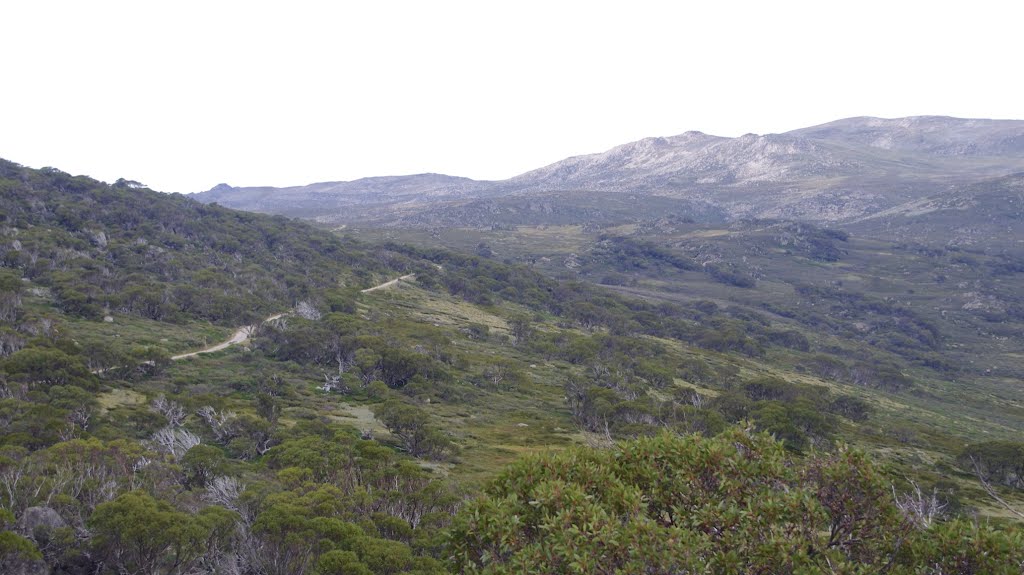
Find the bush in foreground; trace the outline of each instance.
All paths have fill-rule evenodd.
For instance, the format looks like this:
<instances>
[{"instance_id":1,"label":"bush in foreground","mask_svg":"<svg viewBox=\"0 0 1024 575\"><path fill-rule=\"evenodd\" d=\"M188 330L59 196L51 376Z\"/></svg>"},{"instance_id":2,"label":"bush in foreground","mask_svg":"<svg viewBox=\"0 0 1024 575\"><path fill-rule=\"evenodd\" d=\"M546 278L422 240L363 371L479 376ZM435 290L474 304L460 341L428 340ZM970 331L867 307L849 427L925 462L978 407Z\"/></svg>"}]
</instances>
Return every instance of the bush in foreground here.
<instances>
[{"instance_id":1,"label":"bush in foreground","mask_svg":"<svg viewBox=\"0 0 1024 575\"><path fill-rule=\"evenodd\" d=\"M890 483L862 452L847 449L798 459L771 437L734 428L716 437L662 435L620 444L616 450L578 449L528 458L510 467L491 483L483 496L465 507L456 520L448 544L450 566L454 572L490 574L520 573L573 574L595 573L704 574L772 573L776 574L861 573L923 574L928 573L1019 573L1024 559L1024 540L1018 530L1002 530L957 520L920 530L902 516L893 501Z\"/></svg>"}]
</instances>

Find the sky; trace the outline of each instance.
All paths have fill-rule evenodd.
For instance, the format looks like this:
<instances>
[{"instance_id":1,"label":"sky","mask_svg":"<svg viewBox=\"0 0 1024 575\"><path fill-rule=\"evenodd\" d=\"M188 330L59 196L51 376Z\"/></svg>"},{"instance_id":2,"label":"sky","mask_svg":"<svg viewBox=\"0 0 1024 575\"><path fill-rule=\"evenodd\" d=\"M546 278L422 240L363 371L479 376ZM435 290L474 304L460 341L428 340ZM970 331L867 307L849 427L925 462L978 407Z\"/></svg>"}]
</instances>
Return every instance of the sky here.
<instances>
[{"instance_id":1,"label":"sky","mask_svg":"<svg viewBox=\"0 0 1024 575\"><path fill-rule=\"evenodd\" d=\"M637 139L696 130L721 136L780 132L852 116L893 117L928 114L1024 120L1024 77L1020 72L1020 24L1024 19L1024 3L1008 1L695 1L415 1L200 1L149 2L10 0L2 8L0 95L0 157L31 167L49 166L111 182L124 176L165 192L196 193L223 182L236 186L283 186L375 176L433 172L482 179L503 179L575 155L597 152Z\"/></svg>"}]
</instances>

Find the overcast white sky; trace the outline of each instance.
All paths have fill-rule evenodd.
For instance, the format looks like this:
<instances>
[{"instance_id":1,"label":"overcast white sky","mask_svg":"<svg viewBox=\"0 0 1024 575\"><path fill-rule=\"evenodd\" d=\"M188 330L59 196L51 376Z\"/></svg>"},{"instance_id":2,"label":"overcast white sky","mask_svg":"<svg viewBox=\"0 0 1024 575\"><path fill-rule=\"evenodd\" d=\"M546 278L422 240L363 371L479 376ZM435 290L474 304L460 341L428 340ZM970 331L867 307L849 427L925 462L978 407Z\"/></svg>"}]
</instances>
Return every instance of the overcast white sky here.
<instances>
[{"instance_id":1,"label":"overcast white sky","mask_svg":"<svg viewBox=\"0 0 1024 575\"><path fill-rule=\"evenodd\" d=\"M368 176L436 172L482 179L502 179L574 155L596 152L636 139L698 130L718 135L779 132L855 115L895 116L931 114L1024 119L1021 34L1024 2L774 1L557 2L419 1L302 2L217 1L9 1L3 4L0 157L34 167L51 166L111 182L122 176L164 191L190 193L224 182L234 185L295 185Z\"/></svg>"}]
</instances>

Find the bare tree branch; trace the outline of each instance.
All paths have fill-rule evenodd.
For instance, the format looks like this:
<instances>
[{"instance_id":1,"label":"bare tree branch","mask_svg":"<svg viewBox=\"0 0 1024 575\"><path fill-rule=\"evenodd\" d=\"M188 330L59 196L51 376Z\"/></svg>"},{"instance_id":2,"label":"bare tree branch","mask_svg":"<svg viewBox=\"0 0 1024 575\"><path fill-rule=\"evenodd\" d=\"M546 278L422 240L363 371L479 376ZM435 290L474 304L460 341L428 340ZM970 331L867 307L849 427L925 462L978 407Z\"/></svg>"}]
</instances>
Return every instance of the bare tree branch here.
<instances>
[{"instance_id":1,"label":"bare tree branch","mask_svg":"<svg viewBox=\"0 0 1024 575\"><path fill-rule=\"evenodd\" d=\"M1018 518L1024 521L1024 513L1016 509L999 496L993 488L984 477L980 464L975 457L971 456L970 460L975 470L975 474L987 493L991 497L1007 510Z\"/></svg>"}]
</instances>

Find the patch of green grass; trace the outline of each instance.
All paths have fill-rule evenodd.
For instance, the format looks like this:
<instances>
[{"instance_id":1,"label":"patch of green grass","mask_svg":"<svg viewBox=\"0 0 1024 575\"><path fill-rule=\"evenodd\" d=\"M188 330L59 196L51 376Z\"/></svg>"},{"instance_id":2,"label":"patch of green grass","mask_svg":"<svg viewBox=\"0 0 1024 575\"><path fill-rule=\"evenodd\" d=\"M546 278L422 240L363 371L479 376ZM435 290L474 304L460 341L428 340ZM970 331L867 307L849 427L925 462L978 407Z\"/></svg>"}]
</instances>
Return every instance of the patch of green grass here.
<instances>
[{"instance_id":1,"label":"patch of green grass","mask_svg":"<svg viewBox=\"0 0 1024 575\"><path fill-rule=\"evenodd\" d=\"M141 405L146 403L146 396L140 393L124 387L120 387L98 394L96 397L100 410L100 414L102 415L111 410L121 407L132 407Z\"/></svg>"},{"instance_id":2,"label":"patch of green grass","mask_svg":"<svg viewBox=\"0 0 1024 575\"><path fill-rule=\"evenodd\" d=\"M99 343L107 345L116 350L126 352L133 347L144 346L154 346L163 348L172 354L194 351L228 339L235 330L201 322L193 322L182 324L172 324L121 314L113 314L113 322L95 321L69 317L64 320L65 328L69 337L80 343Z\"/></svg>"}]
</instances>

